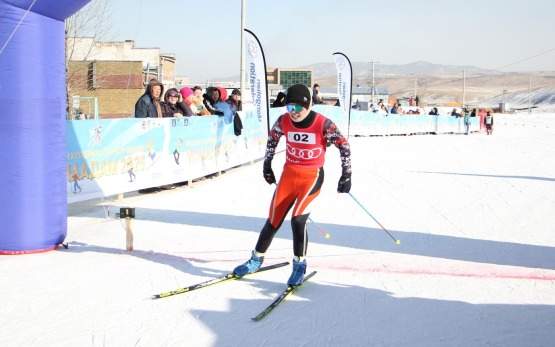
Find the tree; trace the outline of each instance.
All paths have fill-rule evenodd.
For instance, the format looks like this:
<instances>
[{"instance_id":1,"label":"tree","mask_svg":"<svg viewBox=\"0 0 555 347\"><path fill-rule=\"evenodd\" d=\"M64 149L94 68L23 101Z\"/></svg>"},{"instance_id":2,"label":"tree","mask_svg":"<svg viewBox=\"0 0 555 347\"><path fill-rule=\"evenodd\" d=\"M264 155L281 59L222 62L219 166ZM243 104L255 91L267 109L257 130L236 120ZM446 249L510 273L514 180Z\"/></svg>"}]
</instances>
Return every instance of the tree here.
<instances>
[{"instance_id":1,"label":"tree","mask_svg":"<svg viewBox=\"0 0 555 347\"><path fill-rule=\"evenodd\" d=\"M65 51L66 91L67 105L66 110L68 119L72 119L71 104L69 99L71 94L71 82L74 77L74 73L69 74L69 61L76 60L87 61L94 49L95 42L99 41L106 40L111 30L111 14L109 0L92 0L89 4L65 20ZM84 37L90 38L89 45L85 47L79 47L81 50L78 55L76 51L78 38Z\"/></svg>"}]
</instances>

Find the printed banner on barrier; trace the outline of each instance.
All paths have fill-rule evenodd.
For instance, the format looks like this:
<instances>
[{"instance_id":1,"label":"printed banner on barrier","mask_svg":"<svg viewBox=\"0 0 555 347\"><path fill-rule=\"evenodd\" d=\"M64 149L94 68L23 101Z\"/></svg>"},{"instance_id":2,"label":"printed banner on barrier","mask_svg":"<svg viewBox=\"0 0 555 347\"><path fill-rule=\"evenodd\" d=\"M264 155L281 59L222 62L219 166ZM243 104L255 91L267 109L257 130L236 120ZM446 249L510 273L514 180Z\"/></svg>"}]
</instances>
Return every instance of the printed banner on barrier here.
<instances>
[{"instance_id":1,"label":"printed banner on barrier","mask_svg":"<svg viewBox=\"0 0 555 347\"><path fill-rule=\"evenodd\" d=\"M104 197L150 187L155 187L198 178L262 158L265 152L267 136L266 123L261 123L255 110L251 108L241 112L244 128L240 137L233 133L233 122L224 117L211 116L176 118L136 118L68 121L66 137L67 147L67 191L69 203L90 199ZM353 111L350 131L357 136L427 133L460 133L464 132L463 119L449 116L409 115L383 115L370 112ZM345 128L347 121L342 108L317 104L314 109L332 120L341 128ZM272 121L284 112L284 108L271 108ZM472 118L470 131L479 131L479 118Z\"/></svg>"},{"instance_id":2,"label":"printed banner on barrier","mask_svg":"<svg viewBox=\"0 0 555 347\"><path fill-rule=\"evenodd\" d=\"M66 138L68 149L67 158L68 202L72 202L108 196L140 189L185 181L215 173L263 157L265 150L266 131L261 125L254 111L246 111L241 114L244 126L242 134L237 137L233 131L233 123L226 121L225 117L212 116L176 118L156 118L68 121Z\"/></svg>"}]
</instances>

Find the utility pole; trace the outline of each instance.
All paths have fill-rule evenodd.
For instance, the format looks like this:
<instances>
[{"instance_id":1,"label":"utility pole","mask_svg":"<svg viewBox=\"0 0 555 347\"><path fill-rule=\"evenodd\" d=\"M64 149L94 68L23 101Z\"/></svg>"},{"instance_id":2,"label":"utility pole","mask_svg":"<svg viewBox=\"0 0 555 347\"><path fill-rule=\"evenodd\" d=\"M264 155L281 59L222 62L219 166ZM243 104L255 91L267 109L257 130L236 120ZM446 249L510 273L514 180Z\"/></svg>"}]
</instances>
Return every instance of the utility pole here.
<instances>
[{"instance_id":1,"label":"utility pole","mask_svg":"<svg viewBox=\"0 0 555 347\"><path fill-rule=\"evenodd\" d=\"M418 78L416 77L414 81L414 98L416 99L417 94L417 90Z\"/></svg>"},{"instance_id":2,"label":"utility pole","mask_svg":"<svg viewBox=\"0 0 555 347\"><path fill-rule=\"evenodd\" d=\"M531 99L532 87L532 77L530 74L529 78L529 82L528 99L528 113L531 113L532 103Z\"/></svg>"},{"instance_id":3,"label":"utility pole","mask_svg":"<svg viewBox=\"0 0 555 347\"><path fill-rule=\"evenodd\" d=\"M372 81L371 94L371 98L372 104L375 104L375 64L380 62L375 61L371 61L372 71Z\"/></svg>"},{"instance_id":4,"label":"utility pole","mask_svg":"<svg viewBox=\"0 0 555 347\"><path fill-rule=\"evenodd\" d=\"M241 40L240 49L241 50L240 57L240 84L241 100L244 100L245 94L245 66L244 43L244 30L245 26L246 6L246 0L241 0L241 32L240 36Z\"/></svg>"},{"instance_id":5,"label":"utility pole","mask_svg":"<svg viewBox=\"0 0 555 347\"><path fill-rule=\"evenodd\" d=\"M466 70L463 70L463 83L462 100L462 106L464 109L465 105L466 89Z\"/></svg>"}]
</instances>

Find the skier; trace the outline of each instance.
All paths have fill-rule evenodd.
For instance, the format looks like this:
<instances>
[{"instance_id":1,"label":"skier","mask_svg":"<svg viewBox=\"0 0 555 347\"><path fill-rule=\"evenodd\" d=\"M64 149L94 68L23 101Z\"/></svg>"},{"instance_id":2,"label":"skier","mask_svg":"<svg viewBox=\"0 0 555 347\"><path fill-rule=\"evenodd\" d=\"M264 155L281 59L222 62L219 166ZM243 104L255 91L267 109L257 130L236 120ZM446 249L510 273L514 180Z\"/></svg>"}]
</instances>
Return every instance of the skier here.
<instances>
[{"instance_id":1,"label":"skier","mask_svg":"<svg viewBox=\"0 0 555 347\"><path fill-rule=\"evenodd\" d=\"M351 186L351 168L350 147L348 141L343 137L334 123L323 115L311 110L311 94L309 88L301 84L288 87L286 99L287 113L281 115L274 124L269 135L263 168L263 176L268 184L277 183L271 165L279 140L283 134L286 140L286 160L281 177L274 193L270 206L269 216L261 231L255 248L249 260L233 270L235 276L240 277L257 271L262 265L265 253L289 210L293 208L291 220L294 256L292 273L287 282L288 286L297 286L303 283L307 264L305 259L308 239L306 225L309 215L308 206L318 195L324 179L323 169L326 147L333 143L339 150L341 159L342 173L336 190L340 193L349 193Z\"/></svg>"}]
</instances>

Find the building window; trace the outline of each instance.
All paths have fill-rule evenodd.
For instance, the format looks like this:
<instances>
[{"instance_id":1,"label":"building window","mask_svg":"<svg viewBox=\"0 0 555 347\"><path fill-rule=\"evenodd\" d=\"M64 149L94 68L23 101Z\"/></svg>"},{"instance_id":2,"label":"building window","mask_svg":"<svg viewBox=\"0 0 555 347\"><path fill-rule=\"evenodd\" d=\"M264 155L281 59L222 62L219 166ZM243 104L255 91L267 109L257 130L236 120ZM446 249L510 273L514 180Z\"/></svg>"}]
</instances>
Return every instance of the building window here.
<instances>
[{"instance_id":1,"label":"building window","mask_svg":"<svg viewBox=\"0 0 555 347\"><path fill-rule=\"evenodd\" d=\"M89 63L87 75L87 87L89 90L96 89L97 87L97 69L96 62L94 61L90 63Z\"/></svg>"}]
</instances>

